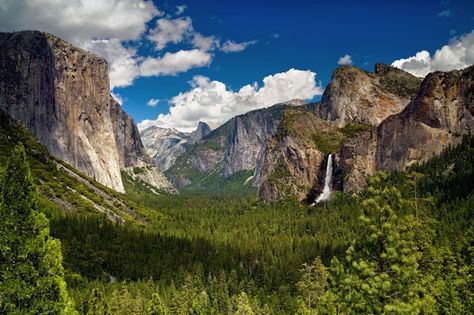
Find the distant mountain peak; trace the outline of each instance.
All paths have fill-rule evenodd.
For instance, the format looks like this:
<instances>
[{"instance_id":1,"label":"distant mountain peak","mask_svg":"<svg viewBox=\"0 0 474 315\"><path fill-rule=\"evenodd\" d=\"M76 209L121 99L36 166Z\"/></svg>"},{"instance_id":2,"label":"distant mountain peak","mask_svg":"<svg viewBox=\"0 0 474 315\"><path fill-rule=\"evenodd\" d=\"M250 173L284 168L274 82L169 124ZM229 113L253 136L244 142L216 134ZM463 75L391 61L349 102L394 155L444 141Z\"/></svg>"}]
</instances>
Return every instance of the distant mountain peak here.
<instances>
[{"instance_id":1,"label":"distant mountain peak","mask_svg":"<svg viewBox=\"0 0 474 315\"><path fill-rule=\"evenodd\" d=\"M199 121L198 125L195 131L193 131L190 135L190 140L195 141L197 141L205 137L209 134L211 133L211 129L209 125L207 123L200 121Z\"/></svg>"}]
</instances>

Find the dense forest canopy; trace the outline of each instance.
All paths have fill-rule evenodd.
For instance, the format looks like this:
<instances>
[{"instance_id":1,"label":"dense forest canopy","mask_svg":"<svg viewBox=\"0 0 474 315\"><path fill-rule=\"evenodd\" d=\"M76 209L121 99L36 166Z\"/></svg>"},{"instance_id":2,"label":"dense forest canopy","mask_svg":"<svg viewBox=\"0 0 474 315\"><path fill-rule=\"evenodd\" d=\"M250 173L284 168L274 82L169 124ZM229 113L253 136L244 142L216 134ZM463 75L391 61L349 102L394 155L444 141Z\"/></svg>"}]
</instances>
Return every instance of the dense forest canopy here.
<instances>
[{"instance_id":1,"label":"dense forest canopy","mask_svg":"<svg viewBox=\"0 0 474 315\"><path fill-rule=\"evenodd\" d=\"M43 210L50 218L52 236L61 240L66 280L77 311L86 314L315 314L389 313L394 314L437 313L442 314L469 314L474 305L473 285L474 233L473 218L474 138L465 136L460 145L446 150L441 156L403 172L378 174L365 191L354 197L336 193L330 202L310 208L291 199L264 205L252 197L201 196L194 194L182 194L178 196L152 194L142 186L126 180L129 202L139 202L147 209L145 215L149 224L117 224L95 216L67 214L54 207L43 204Z\"/></svg>"}]
</instances>

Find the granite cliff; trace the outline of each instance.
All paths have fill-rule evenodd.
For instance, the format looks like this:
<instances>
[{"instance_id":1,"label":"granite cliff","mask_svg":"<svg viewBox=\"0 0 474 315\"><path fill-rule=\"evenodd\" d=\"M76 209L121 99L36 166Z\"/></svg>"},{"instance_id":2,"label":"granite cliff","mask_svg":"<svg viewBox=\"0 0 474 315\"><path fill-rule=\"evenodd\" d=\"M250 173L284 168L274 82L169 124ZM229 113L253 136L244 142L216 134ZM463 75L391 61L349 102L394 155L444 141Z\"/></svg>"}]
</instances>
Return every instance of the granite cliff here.
<instances>
[{"instance_id":1,"label":"granite cliff","mask_svg":"<svg viewBox=\"0 0 474 315\"><path fill-rule=\"evenodd\" d=\"M336 126L341 127L354 122L376 126L389 116L400 112L408 104L420 85L421 79L399 69L389 66L381 64L376 64L374 73L370 73L353 66L342 66L336 69L333 73L330 83L325 90L320 105L316 107L316 111L321 118L333 122Z\"/></svg>"},{"instance_id":2,"label":"granite cliff","mask_svg":"<svg viewBox=\"0 0 474 315\"><path fill-rule=\"evenodd\" d=\"M365 186L367 177L374 175L377 170L404 170L414 163L421 162L439 154L444 148L458 144L461 140L462 135L471 134L474 129L474 65L463 70L431 73L426 77L412 102L400 113L389 117L378 126L358 136L343 146L338 154L337 166L345 173L343 189L348 193L357 192Z\"/></svg>"},{"instance_id":3,"label":"granite cliff","mask_svg":"<svg viewBox=\"0 0 474 315\"><path fill-rule=\"evenodd\" d=\"M254 176L257 163L263 156L267 139L273 135L276 131L284 109L296 105L290 104L280 104L267 108L256 110L234 117L208 135L187 148L184 153L179 156L174 164L166 172L168 178L179 187L185 187L199 189L214 187L212 182L217 183L236 181L241 186L252 186L251 176Z\"/></svg>"},{"instance_id":4,"label":"granite cliff","mask_svg":"<svg viewBox=\"0 0 474 315\"><path fill-rule=\"evenodd\" d=\"M411 164L423 161L439 153L449 145L453 145L459 142L463 134L468 134L473 127L474 72L472 67L463 70L444 73L439 72L428 75L423 81L395 68L378 64L374 74L352 67L345 66L336 69L320 103L304 108L300 108L285 112L278 128L278 132L267 142L267 149L259 167L258 178L259 196L264 200L275 200L289 195L296 196L300 201L312 202L317 194L321 193L328 153L335 154L334 188L343 190L348 193L358 192L365 187L367 177L374 175L377 170L404 170Z\"/></svg>"},{"instance_id":5,"label":"granite cliff","mask_svg":"<svg viewBox=\"0 0 474 315\"><path fill-rule=\"evenodd\" d=\"M13 33L0 33L0 108L13 118L23 123L51 153L103 184L120 192L124 191L120 169L137 165L149 164L150 160L144 149L134 122L111 96L110 92L107 62L102 58L74 46L50 34L36 31L24 31ZM162 184L167 187L167 181Z\"/></svg>"},{"instance_id":6,"label":"granite cliff","mask_svg":"<svg viewBox=\"0 0 474 315\"><path fill-rule=\"evenodd\" d=\"M208 135L211 131L210 127L205 122L199 122L197 129L190 133L181 132L173 128L164 128L153 126L148 127L140 131L140 135L147 152L157 167L164 171L168 170L175 162L177 158L185 152L187 148Z\"/></svg>"}]
</instances>

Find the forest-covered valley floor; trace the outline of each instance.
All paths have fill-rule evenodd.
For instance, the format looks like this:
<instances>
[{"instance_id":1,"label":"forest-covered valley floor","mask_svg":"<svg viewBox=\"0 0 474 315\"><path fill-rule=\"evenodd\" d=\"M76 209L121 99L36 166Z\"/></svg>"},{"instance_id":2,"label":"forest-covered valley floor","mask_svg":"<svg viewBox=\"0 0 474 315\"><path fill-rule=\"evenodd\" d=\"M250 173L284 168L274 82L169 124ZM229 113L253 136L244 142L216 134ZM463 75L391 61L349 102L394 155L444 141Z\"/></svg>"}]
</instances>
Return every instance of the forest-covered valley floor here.
<instances>
[{"instance_id":1,"label":"forest-covered valley floor","mask_svg":"<svg viewBox=\"0 0 474 315\"><path fill-rule=\"evenodd\" d=\"M412 167L408 172L376 175L368 189L353 198L336 191L330 202L312 208L289 199L269 204L260 203L253 195L237 196L187 194L158 196L126 179L127 199L145 206L147 225L128 224L120 226L105 219L48 210L52 235L61 240L68 289L78 311L84 314L334 314L372 313L415 314L470 314L474 308L473 271L474 247L474 139L465 137L461 145L448 149L441 155L422 165Z\"/></svg>"},{"instance_id":2,"label":"forest-covered valley floor","mask_svg":"<svg viewBox=\"0 0 474 315\"><path fill-rule=\"evenodd\" d=\"M407 172L381 173L371 179L369 187L355 197L335 192L329 202L310 207L290 198L272 203L262 203L252 194L236 194L184 192L178 195L154 194L147 186L124 175L127 194L116 193L97 183L54 158L24 129L12 124L6 117L0 116L0 148L2 168L0 186L1 233L12 237L1 237L0 253L14 265L21 260L27 275L31 262L42 263L11 249L21 240L25 251L44 256L52 265L42 269L48 282L54 273L62 277L60 251L65 282L56 276L49 284L58 287L62 302L69 301L69 311L85 314L406 314L471 314L474 306L474 138L465 136L460 144L423 164L411 167ZM44 314L51 290L45 291L46 297L25 296L24 289L0 281L0 305L3 313L26 303L21 299L38 302ZM51 234L61 244L47 239L40 251L18 232L19 225L25 230L32 223L30 236ZM0 271L2 279L18 279L6 262ZM15 209L29 209L22 220ZM11 148L21 141L24 151ZM36 215L38 211L47 215L49 222ZM107 215L96 211L98 205L107 210ZM47 246L58 248L48 256ZM54 202L59 200L69 208L64 209ZM17 198L28 190L27 199ZM31 284L23 283L24 288L31 289ZM15 292L22 292L20 301Z\"/></svg>"}]
</instances>

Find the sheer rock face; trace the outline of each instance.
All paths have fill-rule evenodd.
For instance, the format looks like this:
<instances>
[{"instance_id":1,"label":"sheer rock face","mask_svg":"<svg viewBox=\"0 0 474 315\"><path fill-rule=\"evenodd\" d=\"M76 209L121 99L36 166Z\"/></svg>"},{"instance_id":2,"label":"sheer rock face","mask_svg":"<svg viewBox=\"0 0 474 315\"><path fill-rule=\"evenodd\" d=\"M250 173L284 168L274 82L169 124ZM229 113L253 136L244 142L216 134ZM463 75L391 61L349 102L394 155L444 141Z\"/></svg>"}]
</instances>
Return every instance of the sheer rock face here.
<instances>
[{"instance_id":1,"label":"sheer rock face","mask_svg":"<svg viewBox=\"0 0 474 315\"><path fill-rule=\"evenodd\" d=\"M320 191L324 174L323 170L328 152L324 153L314 143L314 134L323 134L330 143L338 139L334 135L343 135L341 144L331 149L335 156L335 167L333 177L333 188L352 194L361 191L366 185L367 178L374 175L379 170L395 171L404 170L414 163L424 161L439 153L448 146L459 143L463 134L467 134L474 129L474 66L458 71L432 73L426 77L419 87L419 80L401 71L387 66L377 65L375 75L352 67L343 67L336 70L320 104L305 109L314 112L317 117L313 117L308 113L301 113L289 122L283 118L275 136L269 140L263 161L259 168L261 173L257 181L261 199L271 201L290 195L297 197L300 201L308 201ZM348 127L353 121L370 125L370 129L353 134L344 134L344 126ZM370 106L365 106L361 100L371 98ZM389 99L388 104L379 101Z\"/></svg>"},{"instance_id":2,"label":"sheer rock face","mask_svg":"<svg viewBox=\"0 0 474 315\"><path fill-rule=\"evenodd\" d=\"M414 163L424 161L438 154L449 145L454 145L460 142L462 134L472 133L474 127L474 66L462 70L447 72L438 72L430 74L426 77L413 101L399 114L389 117L373 130L360 135L345 145L341 150L339 156L339 166L348 171L344 183L344 191L350 193L358 192L365 187L365 181L368 176L374 175L377 170L404 170Z\"/></svg>"},{"instance_id":3,"label":"sheer rock face","mask_svg":"<svg viewBox=\"0 0 474 315\"><path fill-rule=\"evenodd\" d=\"M152 164L152 160L147 154L144 146L142 143L138 129L133 119L122 109L121 105L112 98L111 99L110 113L112 121L117 149L119 153L120 167L122 168L134 166L140 166Z\"/></svg>"},{"instance_id":4,"label":"sheer rock face","mask_svg":"<svg viewBox=\"0 0 474 315\"><path fill-rule=\"evenodd\" d=\"M266 140L275 133L279 123L281 113L277 106L275 113L274 111L267 109L254 111L247 114L235 117L229 122L231 126L231 131L229 137L229 144L227 149L224 154L222 173L225 178L241 170L255 170L257 162L261 158L266 146Z\"/></svg>"},{"instance_id":5,"label":"sheer rock face","mask_svg":"<svg viewBox=\"0 0 474 315\"><path fill-rule=\"evenodd\" d=\"M284 115L276 135L269 139L263 156L258 165L255 178L258 188L258 193L261 199L267 201L276 200L289 195L296 197L300 201L308 201L314 193L322 190L322 183L318 180L318 176L321 172L321 168L325 159L325 154L320 151L311 139L311 135L317 130L327 130L331 128L330 124L320 119L310 111L299 111L291 113L293 115Z\"/></svg>"},{"instance_id":6,"label":"sheer rock face","mask_svg":"<svg viewBox=\"0 0 474 315\"><path fill-rule=\"evenodd\" d=\"M137 161L147 162L141 142L133 122L113 99L110 94L107 62L102 58L73 46L50 34L34 31L24 31L15 33L0 33L0 108L13 118L23 123L51 153L107 186L120 192L124 192L120 169Z\"/></svg>"},{"instance_id":7,"label":"sheer rock face","mask_svg":"<svg viewBox=\"0 0 474 315\"><path fill-rule=\"evenodd\" d=\"M155 126L151 126L139 132L147 152L157 167L164 171L168 170L175 162L177 158L185 152L187 147L193 144L197 141L207 136L211 131L210 127L205 122L199 122L197 129L191 133L187 133L181 132L173 128L163 128Z\"/></svg>"},{"instance_id":8,"label":"sheer rock face","mask_svg":"<svg viewBox=\"0 0 474 315\"><path fill-rule=\"evenodd\" d=\"M346 126L348 123L355 122L376 126L389 116L398 113L404 109L416 92L421 80L399 69L380 64L376 64L375 73L370 73L352 66L343 66L336 69L333 73L331 80L324 93L320 105L315 110L322 119L332 121L339 127Z\"/></svg>"},{"instance_id":9,"label":"sheer rock face","mask_svg":"<svg viewBox=\"0 0 474 315\"><path fill-rule=\"evenodd\" d=\"M200 121L195 131L192 132L189 136L190 141L193 143L194 143L199 140L202 139L211 133L211 129L208 124L205 123Z\"/></svg>"},{"instance_id":10,"label":"sheer rock face","mask_svg":"<svg viewBox=\"0 0 474 315\"><path fill-rule=\"evenodd\" d=\"M256 110L234 117L223 125L213 131L205 137L186 149L186 153L183 154L177 159L175 164L168 170L167 175L174 182L183 187L192 184L192 181L182 174L195 172L204 173L218 172L223 178L227 178L241 171L250 171L255 170L258 162L263 156L265 149L267 140L276 132L283 110L290 105L284 104L279 104L270 107Z\"/></svg>"}]
</instances>

